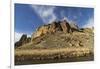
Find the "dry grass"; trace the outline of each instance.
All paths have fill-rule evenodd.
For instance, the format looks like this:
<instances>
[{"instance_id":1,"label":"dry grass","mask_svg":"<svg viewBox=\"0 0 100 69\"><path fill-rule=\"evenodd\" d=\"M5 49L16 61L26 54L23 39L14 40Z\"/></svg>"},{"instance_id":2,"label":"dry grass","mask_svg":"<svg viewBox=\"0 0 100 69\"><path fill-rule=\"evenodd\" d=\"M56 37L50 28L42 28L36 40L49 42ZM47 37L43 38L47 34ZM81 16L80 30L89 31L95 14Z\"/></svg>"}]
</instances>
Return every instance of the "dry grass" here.
<instances>
[{"instance_id":1,"label":"dry grass","mask_svg":"<svg viewBox=\"0 0 100 69\"><path fill-rule=\"evenodd\" d=\"M83 47L85 48L81 47L77 48L73 47L74 48L70 47L72 48L65 48L51 49L36 49L24 50L20 49L22 50L16 49L15 52L15 59L16 61L29 60L34 60L39 59L37 60L50 59L59 59L73 57L78 57L90 55L92 54L93 56L93 49L91 48Z\"/></svg>"}]
</instances>

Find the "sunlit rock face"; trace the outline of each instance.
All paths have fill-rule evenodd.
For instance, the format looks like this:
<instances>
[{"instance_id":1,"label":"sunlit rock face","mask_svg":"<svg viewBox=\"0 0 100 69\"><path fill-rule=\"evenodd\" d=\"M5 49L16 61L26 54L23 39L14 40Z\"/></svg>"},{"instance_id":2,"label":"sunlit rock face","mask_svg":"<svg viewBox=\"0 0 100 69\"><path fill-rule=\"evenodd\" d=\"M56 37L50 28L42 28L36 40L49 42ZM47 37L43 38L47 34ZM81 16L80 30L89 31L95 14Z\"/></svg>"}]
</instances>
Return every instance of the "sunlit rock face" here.
<instances>
[{"instance_id":1,"label":"sunlit rock face","mask_svg":"<svg viewBox=\"0 0 100 69\"><path fill-rule=\"evenodd\" d=\"M49 33L49 34L57 32L57 31L61 31L65 33L70 33L72 30L70 25L69 22L68 22L65 20L61 21L55 22L57 21L55 21L51 23L46 25L40 26L32 36L32 38L35 38ZM76 26L75 29L77 29ZM74 27L73 26L73 28L74 28Z\"/></svg>"}]
</instances>

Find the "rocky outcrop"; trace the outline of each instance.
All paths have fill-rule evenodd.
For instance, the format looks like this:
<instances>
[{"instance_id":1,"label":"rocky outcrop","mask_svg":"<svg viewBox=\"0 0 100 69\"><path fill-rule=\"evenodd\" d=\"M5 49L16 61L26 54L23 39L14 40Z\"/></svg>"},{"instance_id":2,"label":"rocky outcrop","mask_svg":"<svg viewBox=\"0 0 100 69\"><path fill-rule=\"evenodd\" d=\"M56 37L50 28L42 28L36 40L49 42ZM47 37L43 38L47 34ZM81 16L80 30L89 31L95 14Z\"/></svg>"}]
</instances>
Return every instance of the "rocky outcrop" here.
<instances>
[{"instance_id":1,"label":"rocky outcrop","mask_svg":"<svg viewBox=\"0 0 100 69\"><path fill-rule=\"evenodd\" d=\"M31 40L33 42L35 38L41 37L41 36L49 34L53 34L60 31L60 32L64 33L68 33L72 32L77 31L79 30L77 25L75 24L70 23L66 20L65 19L60 21L55 21L49 24L44 25L39 27L36 31L37 32L34 32L32 36L31 35L31 39L29 36L28 38L27 35L23 34L21 38L18 42L15 43L15 47L21 46L25 44L30 42Z\"/></svg>"},{"instance_id":2,"label":"rocky outcrop","mask_svg":"<svg viewBox=\"0 0 100 69\"><path fill-rule=\"evenodd\" d=\"M62 29L60 25L61 24L57 22L53 22L50 24L44 25L38 28L34 34L33 32L32 39L33 39L40 36L50 33L49 34L55 33L57 31L61 31Z\"/></svg>"},{"instance_id":3,"label":"rocky outcrop","mask_svg":"<svg viewBox=\"0 0 100 69\"><path fill-rule=\"evenodd\" d=\"M78 26L74 24L70 24L68 21L64 20L60 21L57 22L55 21L49 24L41 26L37 29L35 33L33 33L32 37L32 41L34 38L50 33L48 34L54 33L60 31L64 32L65 33L69 33L75 31L79 30L78 29Z\"/></svg>"},{"instance_id":4,"label":"rocky outcrop","mask_svg":"<svg viewBox=\"0 0 100 69\"><path fill-rule=\"evenodd\" d=\"M60 24L62 29L64 33L69 33L71 30L71 28L69 24L66 20L63 20Z\"/></svg>"},{"instance_id":5,"label":"rocky outcrop","mask_svg":"<svg viewBox=\"0 0 100 69\"><path fill-rule=\"evenodd\" d=\"M86 29L82 29L84 30L80 32L81 31L77 31L70 33L72 34L67 34L61 31L60 32L56 32L52 34L48 34L40 37L34 38L32 42L27 44L24 46L19 47L19 48L26 49L26 47L30 49L48 49L53 48L51 49L56 48L67 48L65 47L69 48L73 47L71 48L75 47L74 48L82 47L86 48L84 47L88 48L86 47L93 48L94 42L94 37L93 30L88 28L84 28ZM19 43L20 45L20 42Z\"/></svg>"},{"instance_id":6,"label":"rocky outcrop","mask_svg":"<svg viewBox=\"0 0 100 69\"><path fill-rule=\"evenodd\" d=\"M31 40L31 38L29 36L28 38L26 34L23 34L19 41L15 43L15 47L18 47L30 42Z\"/></svg>"}]
</instances>

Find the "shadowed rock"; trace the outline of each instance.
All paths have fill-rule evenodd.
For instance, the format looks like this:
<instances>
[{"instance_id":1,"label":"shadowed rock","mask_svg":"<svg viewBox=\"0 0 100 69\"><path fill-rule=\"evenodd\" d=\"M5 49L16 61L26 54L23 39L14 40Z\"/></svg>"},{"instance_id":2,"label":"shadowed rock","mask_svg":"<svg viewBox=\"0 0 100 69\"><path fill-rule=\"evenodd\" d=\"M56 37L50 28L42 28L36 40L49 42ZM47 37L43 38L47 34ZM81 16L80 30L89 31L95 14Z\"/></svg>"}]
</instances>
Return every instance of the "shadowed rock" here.
<instances>
[{"instance_id":1,"label":"shadowed rock","mask_svg":"<svg viewBox=\"0 0 100 69\"><path fill-rule=\"evenodd\" d=\"M19 41L18 40L15 44L15 47L18 47L30 42L31 40L31 38L29 36L28 38L26 34L23 34Z\"/></svg>"}]
</instances>

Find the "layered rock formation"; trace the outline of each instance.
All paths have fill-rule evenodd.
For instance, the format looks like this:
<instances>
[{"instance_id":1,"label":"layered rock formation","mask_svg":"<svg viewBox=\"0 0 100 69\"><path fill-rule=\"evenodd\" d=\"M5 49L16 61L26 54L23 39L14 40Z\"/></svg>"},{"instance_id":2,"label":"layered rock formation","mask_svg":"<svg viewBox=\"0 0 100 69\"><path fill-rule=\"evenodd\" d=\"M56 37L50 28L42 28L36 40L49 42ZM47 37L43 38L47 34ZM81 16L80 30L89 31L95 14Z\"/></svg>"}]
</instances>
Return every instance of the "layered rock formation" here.
<instances>
[{"instance_id":1,"label":"layered rock formation","mask_svg":"<svg viewBox=\"0 0 100 69\"><path fill-rule=\"evenodd\" d=\"M35 38L49 33L49 34L54 33L60 31L64 32L65 33L69 33L74 31L78 31L78 26L74 24L70 24L68 21L64 20L62 21L55 22L57 21L55 21L50 24L44 25L39 27L36 31L32 36L32 40L33 39Z\"/></svg>"}]
</instances>

